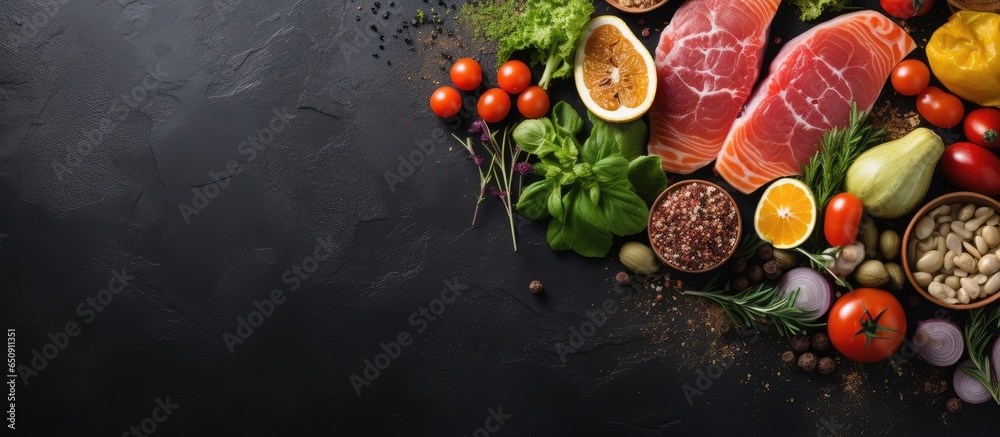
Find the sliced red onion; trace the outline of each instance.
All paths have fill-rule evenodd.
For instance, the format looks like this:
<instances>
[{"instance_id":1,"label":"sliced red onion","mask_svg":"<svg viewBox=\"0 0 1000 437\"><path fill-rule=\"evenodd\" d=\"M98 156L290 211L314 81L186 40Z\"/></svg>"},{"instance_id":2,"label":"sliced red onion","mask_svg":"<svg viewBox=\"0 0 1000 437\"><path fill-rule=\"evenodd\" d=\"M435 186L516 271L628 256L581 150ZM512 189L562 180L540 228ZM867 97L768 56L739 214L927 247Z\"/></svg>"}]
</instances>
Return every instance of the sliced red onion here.
<instances>
[{"instance_id":1,"label":"sliced red onion","mask_svg":"<svg viewBox=\"0 0 1000 437\"><path fill-rule=\"evenodd\" d=\"M918 324L913 339L918 355L931 365L941 367L948 367L954 365L961 359L965 348L962 331L957 324L949 320L941 319L929 319Z\"/></svg>"},{"instance_id":2,"label":"sliced red onion","mask_svg":"<svg viewBox=\"0 0 1000 437\"><path fill-rule=\"evenodd\" d=\"M993 398L985 386L964 371L963 368L967 368L975 372L979 372L971 360L966 360L956 368L953 379L953 384L956 394L965 402L972 404L981 404Z\"/></svg>"},{"instance_id":3,"label":"sliced red onion","mask_svg":"<svg viewBox=\"0 0 1000 437\"><path fill-rule=\"evenodd\" d=\"M817 320L827 312L830 306L832 297L832 291L829 283L821 274L810 268L804 267L798 267L790 270L783 275L778 284L777 297L785 299L790 298L793 293L798 290L793 306L802 310L804 314L802 320L810 322Z\"/></svg>"}]
</instances>

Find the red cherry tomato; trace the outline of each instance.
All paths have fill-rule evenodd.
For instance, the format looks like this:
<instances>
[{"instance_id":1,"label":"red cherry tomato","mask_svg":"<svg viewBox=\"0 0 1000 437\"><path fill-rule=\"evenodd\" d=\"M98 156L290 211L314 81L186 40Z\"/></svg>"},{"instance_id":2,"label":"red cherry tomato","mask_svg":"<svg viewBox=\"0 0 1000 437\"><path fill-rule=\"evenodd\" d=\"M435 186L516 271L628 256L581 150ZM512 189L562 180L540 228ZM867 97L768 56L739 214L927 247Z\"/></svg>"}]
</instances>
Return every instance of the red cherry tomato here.
<instances>
[{"instance_id":1,"label":"red cherry tomato","mask_svg":"<svg viewBox=\"0 0 1000 437\"><path fill-rule=\"evenodd\" d=\"M951 128L961 123L964 113L964 107L962 101L957 97L933 86L929 86L918 95L917 106L918 113L933 125L940 128Z\"/></svg>"},{"instance_id":2,"label":"red cherry tomato","mask_svg":"<svg viewBox=\"0 0 1000 437\"><path fill-rule=\"evenodd\" d=\"M509 93L516 94L526 89L531 84L532 75L528 66L524 63L518 60L509 60L500 67L497 78L500 88Z\"/></svg>"},{"instance_id":3,"label":"red cherry tomato","mask_svg":"<svg viewBox=\"0 0 1000 437\"><path fill-rule=\"evenodd\" d=\"M964 131L965 135L969 141L980 146L992 149L1000 149L1000 111L990 108L981 108L971 111L966 117L964 123Z\"/></svg>"},{"instance_id":4,"label":"red cherry tomato","mask_svg":"<svg viewBox=\"0 0 1000 437\"><path fill-rule=\"evenodd\" d=\"M873 288L857 288L853 292L845 293L832 306L828 321L829 338L837 350L850 359L861 362L873 362L882 360L892 355L899 348L906 334L907 324L903 308L899 301L889 292Z\"/></svg>"},{"instance_id":5,"label":"red cherry tomato","mask_svg":"<svg viewBox=\"0 0 1000 437\"><path fill-rule=\"evenodd\" d=\"M862 218L863 210L862 202L854 194L844 192L834 196L828 203L824 217L824 235L831 246L845 246L855 242L859 229L859 225Z\"/></svg>"},{"instance_id":6,"label":"red cherry tomato","mask_svg":"<svg viewBox=\"0 0 1000 437\"><path fill-rule=\"evenodd\" d=\"M517 100L518 111L525 117L531 119L543 117L548 113L550 102L546 91L537 85L531 86L524 90L519 96Z\"/></svg>"},{"instance_id":7,"label":"red cherry tomato","mask_svg":"<svg viewBox=\"0 0 1000 437\"><path fill-rule=\"evenodd\" d=\"M508 115L511 105L511 101L509 95L501 89L497 88L492 88L483 93L478 102L477 107L480 117L485 121L491 123L502 121Z\"/></svg>"},{"instance_id":8,"label":"red cherry tomato","mask_svg":"<svg viewBox=\"0 0 1000 437\"><path fill-rule=\"evenodd\" d=\"M1000 159L988 150L972 143L966 142L958 142L946 148L939 162L943 174L950 183L961 190L971 191L990 196L1000 195Z\"/></svg>"},{"instance_id":9,"label":"red cherry tomato","mask_svg":"<svg viewBox=\"0 0 1000 437\"><path fill-rule=\"evenodd\" d=\"M933 4L933 0L880 0L880 4L885 11L894 17L902 19L906 19L927 14Z\"/></svg>"},{"instance_id":10,"label":"red cherry tomato","mask_svg":"<svg viewBox=\"0 0 1000 437\"><path fill-rule=\"evenodd\" d=\"M460 58L452 67L450 73L451 80L458 88L466 91L470 91L476 89L480 85L482 77L482 70L478 62L470 58Z\"/></svg>"},{"instance_id":11,"label":"red cherry tomato","mask_svg":"<svg viewBox=\"0 0 1000 437\"><path fill-rule=\"evenodd\" d=\"M915 59L907 59L898 64L893 71L891 75L891 82L894 88L899 94L907 96L914 96L925 90L930 81L930 72L926 64L919 60Z\"/></svg>"},{"instance_id":12,"label":"red cherry tomato","mask_svg":"<svg viewBox=\"0 0 1000 437\"><path fill-rule=\"evenodd\" d=\"M440 117L445 118L454 116L460 111L462 104L462 100L457 90L448 86L442 86L433 93L430 99L430 105L433 112Z\"/></svg>"}]
</instances>

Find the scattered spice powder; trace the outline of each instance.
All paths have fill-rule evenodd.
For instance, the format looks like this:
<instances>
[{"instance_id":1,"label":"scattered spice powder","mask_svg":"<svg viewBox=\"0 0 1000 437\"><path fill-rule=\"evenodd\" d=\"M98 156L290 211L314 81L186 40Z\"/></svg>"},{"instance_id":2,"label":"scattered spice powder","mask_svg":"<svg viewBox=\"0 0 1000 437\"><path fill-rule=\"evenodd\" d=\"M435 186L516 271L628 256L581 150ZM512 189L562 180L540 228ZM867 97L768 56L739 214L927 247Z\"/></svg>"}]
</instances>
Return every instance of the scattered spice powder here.
<instances>
[{"instance_id":1,"label":"scattered spice powder","mask_svg":"<svg viewBox=\"0 0 1000 437\"><path fill-rule=\"evenodd\" d=\"M697 182L692 182L678 187L669 192L653 209L651 240L654 249L672 266L689 271L702 271L719 265L729 256L736 246L739 223L738 213L734 200L717 187Z\"/></svg>"}]
</instances>

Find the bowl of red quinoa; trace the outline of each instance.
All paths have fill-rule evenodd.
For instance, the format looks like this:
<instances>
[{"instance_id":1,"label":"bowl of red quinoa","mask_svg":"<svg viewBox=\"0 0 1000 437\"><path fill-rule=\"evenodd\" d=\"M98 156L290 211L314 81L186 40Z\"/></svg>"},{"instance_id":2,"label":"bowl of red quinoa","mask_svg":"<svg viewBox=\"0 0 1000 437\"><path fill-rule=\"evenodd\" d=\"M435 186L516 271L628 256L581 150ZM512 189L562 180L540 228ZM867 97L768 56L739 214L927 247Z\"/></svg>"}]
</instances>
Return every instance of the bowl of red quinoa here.
<instances>
[{"instance_id":1,"label":"bowl of red quinoa","mask_svg":"<svg viewBox=\"0 0 1000 437\"><path fill-rule=\"evenodd\" d=\"M648 230L650 242L655 253L666 265L683 272L698 273L712 270L724 264L735 252L741 235L742 221L738 207L732 196L719 186L708 181L693 179L675 183L662 192L653 204L649 215Z\"/></svg>"}]
</instances>

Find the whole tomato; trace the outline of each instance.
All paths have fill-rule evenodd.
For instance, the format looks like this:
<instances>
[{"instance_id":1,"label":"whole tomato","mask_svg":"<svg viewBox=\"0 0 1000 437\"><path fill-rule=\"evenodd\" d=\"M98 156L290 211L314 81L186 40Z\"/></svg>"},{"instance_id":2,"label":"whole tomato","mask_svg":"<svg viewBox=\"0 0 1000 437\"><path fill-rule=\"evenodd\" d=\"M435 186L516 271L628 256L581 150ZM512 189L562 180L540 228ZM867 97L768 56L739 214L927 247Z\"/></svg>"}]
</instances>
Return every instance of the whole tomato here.
<instances>
[{"instance_id":1,"label":"whole tomato","mask_svg":"<svg viewBox=\"0 0 1000 437\"><path fill-rule=\"evenodd\" d=\"M845 246L854 242L857 236L863 212L863 206L861 200L853 194L844 192L834 196L829 202L826 209L823 228L825 237L831 246Z\"/></svg>"},{"instance_id":2,"label":"whole tomato","mask_svg":"<svg viewBox=\"0 0 1000 437\"><path fill-rule=\"evenodd\" d=\"M918 94L918 98L916 106L919 114L934 126L941 128L949 129L956 126L961 123L964 115L964 107L962 101L954 95L933 86L928 86L923 91Z\"/></svg>"},{"instance_id":3,"label":"whole tomato","mask_svg":"<svg viewBox=\"0 0 1000 437\"><path fill-rule=\"evenodd\" d=\"M948 181L957 188L990 196L1000 195L1000 159L989 150L968 142L958 142L946 148L940 160L941 170Z\"/></svg>"},{"instance_id":4,"label":"whole tomato","mask_svg":"<svg viewBox=\"0 0 1000 437\"><path fill-rule=\"evenodd\" d=\"M859 288L845 294L835 302L830 311L828 322L828 331L831 342L837 350L850 359L860 362L873 362L882 360L892 355L900 346L905 336L907 325L902 305L890 292L874 288Z\"/></svg>"},{"instance_id":5,"label":"whole tomato","mask_svg":"<svg viewBox=\"0 0 1000 437\"><path fill-rule=\"evenodd\" d=\"M933 0L880 0L880 4L885 11L894 17L902 19L906 19L917 16L925 15L930 9L933 4Z\"/></svg>"},{"instance_id":6,"label":"whole tomato","mask_svg":"<svg viewBox=\"0 0 1000 437\"><path fill-rule=\"evenodd\" d=\"M965 135L969 141L983 147L991 149L1000 149L1000 111L990 108L982 108L971 111L966 117L963 126Z\"/></svg>"}]
</instances>

